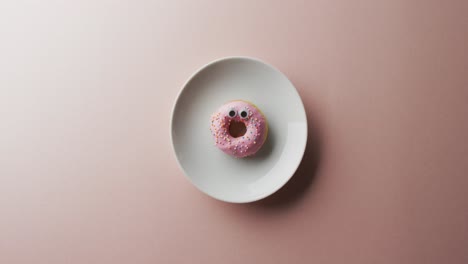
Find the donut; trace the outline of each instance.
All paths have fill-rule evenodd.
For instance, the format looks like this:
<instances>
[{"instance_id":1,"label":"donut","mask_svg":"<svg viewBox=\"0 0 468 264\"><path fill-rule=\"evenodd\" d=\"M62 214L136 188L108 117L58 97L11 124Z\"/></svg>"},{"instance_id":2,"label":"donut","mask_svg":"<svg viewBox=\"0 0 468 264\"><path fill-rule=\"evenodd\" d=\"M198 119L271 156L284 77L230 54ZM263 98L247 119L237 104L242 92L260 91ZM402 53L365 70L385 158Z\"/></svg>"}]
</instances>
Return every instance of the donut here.
<instances>
[{"instance_id":1,"label":"donut","mask_svg":"<svg viewBox=\"0 0 468 264\"><path fill-rule=\"evenodd\" d=\"M211 117L211 124L210 129L215 142L215 146L227 154L239 158L250 156L256 153L263 145L267 137L268 131L267 121L264 115L256 106L249 102L241 100L235 100L227 103L221 106Z\"/></svg>"}]
</instances>

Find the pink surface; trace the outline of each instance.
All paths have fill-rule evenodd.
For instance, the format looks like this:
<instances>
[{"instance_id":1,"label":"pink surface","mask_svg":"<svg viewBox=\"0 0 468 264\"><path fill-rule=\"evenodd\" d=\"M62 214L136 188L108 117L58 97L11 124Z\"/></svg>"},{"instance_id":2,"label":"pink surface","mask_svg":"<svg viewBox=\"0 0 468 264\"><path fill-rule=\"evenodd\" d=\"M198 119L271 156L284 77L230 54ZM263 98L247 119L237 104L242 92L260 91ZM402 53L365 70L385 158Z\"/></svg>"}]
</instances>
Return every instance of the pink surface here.
<instances>
[{"instance_id":1,"label":"pink surface","mask_svg":"<svg viewBox=\"0 0 468 264\"><path fill-rule=\"evenodd\" d=\"M0 263L113 263L386 263L457 264L468 263L468 73L468 1L361 0L297 1L170 1L101 1L1 1L0 9ZM197 68L214 59L234 55L256 56L282 70L297 87L304 101L312 131L304 161L290 183L271 198L257 203L245 205L226 204L207 197L191 185L178 169L169 141L169 121L172 104L182 84Z\"/></svg>"},{"instance_id":2,"label":"pink surface","mask_svg":"<svg viewBox=\"0 0 468 264\"><path fill-rule=\"evenodd\" d=\"M243 158L254 154L261 148L267 137L268 131L267 122L264 115L256 106L244 101L237 100L223 105L212 115L210 128L215 142L215 146L227 154L236 157ZM246 130L244 136L234 137L230 134L230 128L231 122L241 122L245 124ZM248 113L245 118L241 116L242 111ZM235 116L231 116L229 115L231 111L235 111Z\"/></svg>"}]
</instances>

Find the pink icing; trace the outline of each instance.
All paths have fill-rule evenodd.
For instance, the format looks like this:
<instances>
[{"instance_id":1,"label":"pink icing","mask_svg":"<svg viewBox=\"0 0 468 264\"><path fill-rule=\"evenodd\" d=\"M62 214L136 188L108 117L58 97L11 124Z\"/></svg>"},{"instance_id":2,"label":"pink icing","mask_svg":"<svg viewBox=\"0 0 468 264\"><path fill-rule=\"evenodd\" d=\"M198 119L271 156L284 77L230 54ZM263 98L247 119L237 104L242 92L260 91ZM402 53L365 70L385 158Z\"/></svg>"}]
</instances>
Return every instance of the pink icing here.
<instances>
[{"instance_id":1,"label":"pink icing","mask_svg":"<svg viewBox=\"0 0 468 264\"><path fill-rule=\"evenodd\" d=\"M212 115L210 128L215 141L215 145L224 152L230 155L241 158L255 154L262 146L266 139L268 131L267 122L265 117L257 107L245 101L232 101L222 106ZM238 121L244 123L246 127L246 133L242 136L236 138L231 135L229 131L229 127L232 121ZM233 118L229 114L235 111L235 115ZM245 114L246 111L247 117L242 117L241 114Z\"/></svg>"}]
</instances>

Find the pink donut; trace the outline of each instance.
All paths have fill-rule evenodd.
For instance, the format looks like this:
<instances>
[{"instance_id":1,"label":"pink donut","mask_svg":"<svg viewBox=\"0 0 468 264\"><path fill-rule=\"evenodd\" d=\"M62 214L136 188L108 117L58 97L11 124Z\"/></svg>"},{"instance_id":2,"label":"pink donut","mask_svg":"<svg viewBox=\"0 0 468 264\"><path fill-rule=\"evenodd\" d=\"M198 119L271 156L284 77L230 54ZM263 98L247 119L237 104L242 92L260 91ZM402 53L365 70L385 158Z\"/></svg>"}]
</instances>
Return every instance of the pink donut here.
<instances>
[{"instance_id":1,"label":"pink donut","mask_svg":"<svg viewBox=\"0 0 468 264\"><path fill-rule=\"evenodd\" d=\"M254 105L245 101L238 100L236 101L232 101L220 107L212 116L210 129L215 141L215 145L224 152L235 157L243 158L255 154L263 145L267 137L268 131L267 120L261 111ZM234 133L233 127L237 127L238 131ZM243 128L239 133L239 127Z\"/></svg>"}]
</instances>

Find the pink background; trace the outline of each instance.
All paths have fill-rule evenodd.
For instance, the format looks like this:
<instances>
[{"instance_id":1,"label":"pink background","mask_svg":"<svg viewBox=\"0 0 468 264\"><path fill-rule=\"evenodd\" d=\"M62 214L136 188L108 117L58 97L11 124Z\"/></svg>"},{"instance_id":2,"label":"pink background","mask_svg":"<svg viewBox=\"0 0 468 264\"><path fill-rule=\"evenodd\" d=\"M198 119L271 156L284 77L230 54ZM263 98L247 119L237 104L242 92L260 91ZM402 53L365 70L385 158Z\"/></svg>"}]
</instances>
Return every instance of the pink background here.
<instances>
[{"instance_id":1,"label":"pink background","mask_svg":"<svg viewBox=\"0 0 468 264\"><path fill-rule=\"evenodd\" d=\"M283 263L444 263L457 264L468 263L468 49L468 1L365 0L273 1L103 1L6 1L0 4L0 263ZM172 105L184 81L200 66L216 58L233 55L253 56L267 61L284 72L296 86L304 101L313 133L302 165L291 181L275 195L261 202L244 205L227 204L207 197L192 186L178 169L169 138L169 122Z\"/></svg>"}]
</instances>

